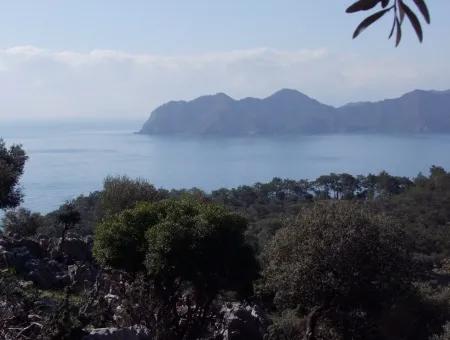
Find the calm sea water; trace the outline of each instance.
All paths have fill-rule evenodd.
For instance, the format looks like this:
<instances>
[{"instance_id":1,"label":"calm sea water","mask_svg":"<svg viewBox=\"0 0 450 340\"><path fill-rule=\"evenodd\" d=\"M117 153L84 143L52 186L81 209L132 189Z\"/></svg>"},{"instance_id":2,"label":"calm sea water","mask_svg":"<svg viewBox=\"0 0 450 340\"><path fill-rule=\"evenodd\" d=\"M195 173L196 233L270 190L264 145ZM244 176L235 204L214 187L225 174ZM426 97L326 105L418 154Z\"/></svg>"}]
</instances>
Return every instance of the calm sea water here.
<instances>
[{"instance_id":1,"label":"calm sea water","mask_svg":"<svg viewBox=\"0 0 450 340\"><path fill-rule=\"evenodd\" d=\"M372 135L329 135L276 138L198 138L160 137L137 135L132 133L140 128L140 123L125 123L105 125L97 124L67 124L0 125L0 135L8 143L22 143L30 158L22 182L25 194L24 206L36 211L47 212L56 208L66 200L100 189L105 176L122 174L149 179L156 187L173 188L183 188L198 187L208 191L222 187L233 187L244 184L252 184L258 181L268 181L275 176L296 179L307 178L312 179L331 172L347 172L355 175L378 172L384 169L395 175L415 176L420 172L426 173L431 165L438 164L450 169L450 135L404 135L400 136Z\"/></svg>"}]
</instances>

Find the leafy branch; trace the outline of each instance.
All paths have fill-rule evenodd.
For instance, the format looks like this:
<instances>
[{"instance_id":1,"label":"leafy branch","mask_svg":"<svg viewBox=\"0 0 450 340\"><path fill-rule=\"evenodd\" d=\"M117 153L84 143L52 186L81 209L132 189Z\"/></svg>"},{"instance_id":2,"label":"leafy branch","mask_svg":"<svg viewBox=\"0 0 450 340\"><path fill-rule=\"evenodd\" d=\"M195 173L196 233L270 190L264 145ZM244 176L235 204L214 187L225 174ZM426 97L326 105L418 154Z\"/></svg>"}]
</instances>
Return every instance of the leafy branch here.
<instances>
[{"instance_id":1,"label":"leafy branch","mask_svg":"<svg viewBox=\"0 0 450 340\"><path fill-rule=\"evenodd\" d=\"M391 30L389 35L389 39L396 35L396 46L398 46L402 38L402 26L406 15L415 32L420 42L423 42L423 31L421 23L415 12L406 4L404 0L358 0L345 10L348 13L353 13L363 11L368 11L373 9L380 5L381 9L363 20L357 27L353 35L353 38L358 37L364 30L384 16L387 13L393 13L393 21ZM428 25L431 21L429 11L427 6L425 0L412 0Z\"/></svg>"}]
</instances>

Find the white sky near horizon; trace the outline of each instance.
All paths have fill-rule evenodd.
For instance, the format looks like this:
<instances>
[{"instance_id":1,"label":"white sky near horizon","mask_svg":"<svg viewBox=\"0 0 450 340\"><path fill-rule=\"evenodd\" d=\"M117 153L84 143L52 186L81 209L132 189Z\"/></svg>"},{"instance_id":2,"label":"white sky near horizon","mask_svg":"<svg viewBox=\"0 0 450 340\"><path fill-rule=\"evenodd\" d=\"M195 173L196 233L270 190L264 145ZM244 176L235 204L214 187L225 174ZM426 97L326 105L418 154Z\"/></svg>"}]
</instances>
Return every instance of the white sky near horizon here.
<instances>
[{"instance_id":1,"label":"white sky near horizon","mask_svg":"<svg viewBox=\"0 0 450 340\"><path fill-rule=\"evenodd\" d=\"M419 44L411 28L405 22L404 39L398 49L387 38L391 20L388 15L355 40L350 39L354 29L365 15L345 15L345 8L353 1L249 0L194 0L190 1L160 0L93 0L89 1L57 0L0 0L0 121L47 119L146 119L154 108L170 100L188 100L202 95L224 92L235 98L251 96L264 97L282 88L294 88L324 103L339 106L351 101L374 100L397 96L414 89L450 89L450 19L450 0L428 0L433 22L430 26L424 24L425 43Z\"/></svg>"}]
</instances>

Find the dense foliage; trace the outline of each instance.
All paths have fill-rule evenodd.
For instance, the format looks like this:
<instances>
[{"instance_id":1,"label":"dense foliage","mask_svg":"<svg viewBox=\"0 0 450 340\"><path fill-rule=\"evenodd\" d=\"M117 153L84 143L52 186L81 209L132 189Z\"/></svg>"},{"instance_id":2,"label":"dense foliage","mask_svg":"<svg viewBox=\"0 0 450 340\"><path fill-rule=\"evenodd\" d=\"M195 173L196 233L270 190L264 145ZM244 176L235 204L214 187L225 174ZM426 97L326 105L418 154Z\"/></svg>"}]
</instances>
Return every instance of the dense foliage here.
<instances>
[{"instance_id":1,"label":"dense foliage","mask_svg":"<svg viewBox=\"0 0 450 340\"><path fill-rule=\"evenodd\" d=\"M303 212L295 222L279 230L267 247L265 256L266 262L263 273L263 288L273 294L276 307L281 310L297 308L300 315L306 315L312 311L322 312L333 326L335 333L342 334L343 339L382 339L380 334L371 335L364 332L368 329L374 333L373 326L362 329L361 325L375 324L377 318L412 290L413 265L404 233L386 218L372 215L357 205L332 203L334 204L318 204Z\"/></svg>"},{"instance_id":2,"label":"dense foliage","mask_svg":"<svg viewBox=\"0 0 450 340\"><path fill-rule=\"evenodd\" d=\"M144 203L102 222L96 229L94 248L94 254L100 263L129 271L136 271L145 267L148 275L167 288L178 280L189 282L197 289L204 292L211 291L212 296L222 289L240 290L248 287L249 282L256 276L257 266L252 256L252 249L245 243L244 233L248 223L241 217L230 213L216 205L185 199L181 200L167 200L155 203Z\"/></svg>"},{"instance_id":3,"label":"dense foliage","mask_svg":"<svg viewBox=\"0 0 450 340\"><path fill-rule=\"evenodd\" d=\"M27 209L23 208L20 208L16 210L7 211L3 219L3 228L5 232L13 234L17 234L23 237L33 236L37 233L39 229L44 223L44 218L41 214L37 213L33 213Z\"/></svg>"},{"instance_id":4,"label":"dense foliage","mask_svg":"<svg viewBox=\"0 0 450 340\"><path fill-rule=\"evenodd\" d=\"M18 145L14 145L9 148L7 148L3 140L0 138L0 209L13 208L20 204L23 196L19 186L19 180L23 173L25 164L27 157L23 149Z\"/></svg>"},{"instance_id":5,"label":"dense foliage","mask_svg":"<svg viewBox=\"0 0 450 340\"><path fill-rule=\"evenodd\" d=\"M178 320L184 316L186 324L180 329L175 322L164 326L173 328L173 332L185 336L201 335L201 327L213 301L219 292L226 291L248 294L252 291L252 283L257 275L258 267L251 248L246 242L244 236L247 224L243 218L228 212L219 206L187 199L138 204L134 209L124 211L120 214L106 220L96 227L94 250L94 255L101 264L133 272L145 270L146 277L152 284L151 294L159 301L160 306L167 306L171 315L166 318ZM187 315L175 311L172 307L181 303L183 300L188 310Z\"/></svg>"},{"instance_id":6,"label":"dense foliage","mask_svg":"<svg viewBox=\"0 0 450 340\"><path fill-rule=\"evenodd\" d=\"M101 200L100 202L102 210L105 215L115 214L126 209L132 208L136 203L145 201L148 202L154 201L158 199L159 194L155 187L144 180L140 179L135 180L131 179L126 176L121 176L117 177L107 177L104 182L104 188L101 194Z\"/></svg>"}]
</instances>

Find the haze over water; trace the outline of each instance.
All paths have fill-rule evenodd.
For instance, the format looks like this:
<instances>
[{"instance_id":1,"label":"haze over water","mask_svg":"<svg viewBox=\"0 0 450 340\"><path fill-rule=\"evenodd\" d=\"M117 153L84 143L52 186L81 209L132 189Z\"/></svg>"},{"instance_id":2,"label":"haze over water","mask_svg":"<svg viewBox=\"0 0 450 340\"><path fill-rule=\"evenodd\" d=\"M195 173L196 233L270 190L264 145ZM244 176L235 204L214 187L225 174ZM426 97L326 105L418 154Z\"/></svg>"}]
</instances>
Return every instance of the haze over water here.
<instances>
[{"instance_id":1,"label":"haze over water","mask_svg":"<svg viewBox=\"0 0 450 340\"><path fill-rule=\"evenodd\" d=\"M109 175L125 175L147 179L157 187L172 188L185 188L198 187L207 191L225 187L229 188L257 182L269 181L274 177L297 179L307 178L312 179L331 172L347 172L354 175L373 173L385 170L395 175L415 176L420 172L426 173L431 165L435 164L450 169L450 135L324 135L270 138L257 137L247 138L202 138L162 137L139 135L134 134L140 127L140 122L132 123L91 124L56 123L48 124L1 124L0 134L8 144L21 142L30 157L22 180L25 196L24 206L35 211L48 212L76 196L101 189L103 179Z\"/></svg>"}]
</instances>

